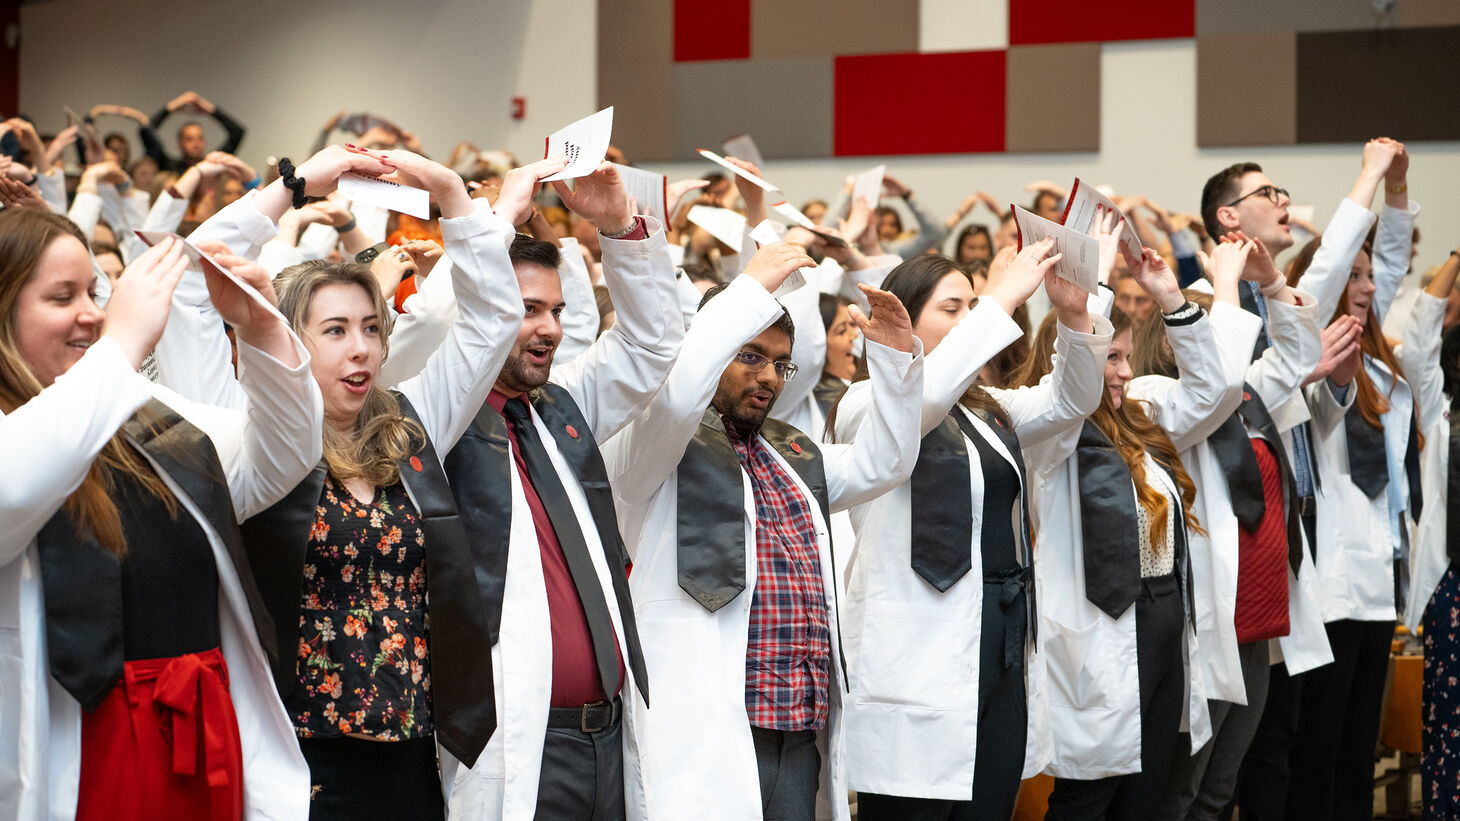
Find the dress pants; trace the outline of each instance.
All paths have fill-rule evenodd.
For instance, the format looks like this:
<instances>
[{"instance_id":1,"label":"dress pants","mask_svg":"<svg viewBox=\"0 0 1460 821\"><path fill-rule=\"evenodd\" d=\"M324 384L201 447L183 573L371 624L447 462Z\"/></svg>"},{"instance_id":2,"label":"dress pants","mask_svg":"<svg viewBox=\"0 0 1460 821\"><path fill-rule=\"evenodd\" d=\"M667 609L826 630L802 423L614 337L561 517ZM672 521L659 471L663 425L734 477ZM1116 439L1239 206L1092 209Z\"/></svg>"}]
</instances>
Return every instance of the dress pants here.
<instances>
[{"instance_id":1,"label":"dress pants","mask_svg":"<svg viewBox=\"0 0 1460 821\"><path fill-rule=\"evenodd\" d=\"M758 768L764 821L814 821L820 777L821 757L816 745L816 733L810 730L798 731L784 731L751 727Z\"/></svg>"},{"instance_id":2,"label":"dress pants","mask_svg":"<svg viewBox=\"0 0 1460 821\"><path fill-rule=\"evenodd\" d=\"M1018 630L1018 647L1025 647L1025 593L1021 591L1008 606L1002 604L995 584L985 586L980 639L979 710L972 795L969 801L958 801L858 793L859 821L1007 821L1012 816L1020 785L1027 737L1027 710L1024 664L1006 670L1004 656L1006 627Z\"/></svg>"},{"instance_id":3,"label":"dress pants","mask_svg":"<svg viewBox=\"0 0 1460 821\"><path fill-rule=\"evenodd\" d=\"M1298 722L1298 733L1290 758L1291 777L1287 799L1288 818L1323 819L1371 819L1373 804L1374 756L1382 710L1382 700L1395 622L1342 620L1325 625L1335 661L1303 675L1303 706Z\"/></svg>"},{"instance_id":4,"label":"dress pants","mask_svg":"<svg viewBox=\"0 0 1460 821\"><path fill-rule=\"evenodd\" d=\"M1257 730L1266 703L1270 663L1269 640L1260 640L1239 645L1238 652L1247 701L1246 706L1219 700L1208 700L1212 729L1212 739L1193 755L1178 755L1168 780L1168 796L1156 818L1171 821L1189 820L1216 821L1233 796L1241 763ZM1183 734L1184 748L1189 749L1189 735Z\"/></svg>"},{"instance_id":5,"label":"dress pants","mask_svg":"<svg viewBox=\"0 0 1460 821\"><path fill-rule=\"evenodd\" d=\"M395 821L406 818L428 821L444 819L444 806L438 767L435 741L433 737L391 742L344 737L323 739L300 739L300 748L309 767L312 787L309 821Z\"/></svg>"},{"instance_id":6,"label":"dress pants","mask_svg":"<svg viewBox=\"0 0 1460 821\"><path fill-rule=\"evenodd\" d=\"M545 737L535 818L539 821L623 821L625 817L624 770L622 724L620 720L605 729L591 733L569 728L547 728Z\"/></svg>"},{"instance_id":7,"label":"dress pants","mask_svg":"<svg viewBox=\"0 0 1460 821\"><path fill-rule=\"evenodd\" d=\"M1143 590L1136 603L1138 666L1142 754L1141 772L1095 780L1056 779L1045 821L1072 821L1080 819L1098 819L1148 821L1162 801L1172 758L1179 753L1180 728L1186 708L1186 675L1183 654L1185 621L1179 584L1175 573L1143 580Z\"/></svg>"}]
</instances>

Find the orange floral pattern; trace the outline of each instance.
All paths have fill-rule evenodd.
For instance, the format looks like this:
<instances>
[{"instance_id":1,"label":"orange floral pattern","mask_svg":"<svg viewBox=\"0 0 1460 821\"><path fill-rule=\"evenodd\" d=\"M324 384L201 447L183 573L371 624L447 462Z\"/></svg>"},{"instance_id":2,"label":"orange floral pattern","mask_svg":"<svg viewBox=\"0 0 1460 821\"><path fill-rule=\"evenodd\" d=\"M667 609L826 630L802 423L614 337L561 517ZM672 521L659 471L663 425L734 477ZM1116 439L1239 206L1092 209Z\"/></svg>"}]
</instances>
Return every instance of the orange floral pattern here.
<instances>
[{"instance_id":1,"label":"orange floral pattern","mask_svg":"<svg viewBox=\"0 0 1460 821\"><path fill-rule=\"evenodd\" d=\"M378 489L369 504L360 501L328 477L311 531L303 576L300 636L296 664L299 685L286 701L298 735L305 738L363 734L390 741L427 737L433 734L424 536L418 513L401 484Z\"/></svg>"}]
</instances>

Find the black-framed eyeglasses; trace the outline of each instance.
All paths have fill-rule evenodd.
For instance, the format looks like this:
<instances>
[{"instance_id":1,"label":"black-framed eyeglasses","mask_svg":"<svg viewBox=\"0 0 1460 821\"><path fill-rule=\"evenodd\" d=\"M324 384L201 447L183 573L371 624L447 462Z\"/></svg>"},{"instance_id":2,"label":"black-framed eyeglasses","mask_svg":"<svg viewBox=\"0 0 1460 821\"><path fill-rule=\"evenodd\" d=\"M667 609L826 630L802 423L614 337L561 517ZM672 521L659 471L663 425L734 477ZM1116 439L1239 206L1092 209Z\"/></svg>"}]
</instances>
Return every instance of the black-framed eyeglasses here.
<instances>
[{"instance_id":1,"label":"black-framed eyeglasses","mask_svg":"<svg viewBox=\"0 0 1460 821\"><path fill-rule=\"evenodd\" d=\"M1279 204L1282 197L1289 196L1289 192L1285 189L1279 188L1273 185L1269 184L1261 187L1226 204L1225 208L1237 205L1244 200L1254 196L1262 196L1275 205Z\"/></svg>"},{"instance_id":2,"label":"black-framed eyeglasses","mask_svg":"<svg viewBox=\"0 0 1460 821\"><path fill-rule=\"evenodd\" d=\"M752 373L757 373L768 364L772 365L776 373L781 379L788 381L794 378L798 371L798 366L789 361L781 360L772 360L754 351L742 350L736 355L735 359Z\"/></svg>"}]
</instances>

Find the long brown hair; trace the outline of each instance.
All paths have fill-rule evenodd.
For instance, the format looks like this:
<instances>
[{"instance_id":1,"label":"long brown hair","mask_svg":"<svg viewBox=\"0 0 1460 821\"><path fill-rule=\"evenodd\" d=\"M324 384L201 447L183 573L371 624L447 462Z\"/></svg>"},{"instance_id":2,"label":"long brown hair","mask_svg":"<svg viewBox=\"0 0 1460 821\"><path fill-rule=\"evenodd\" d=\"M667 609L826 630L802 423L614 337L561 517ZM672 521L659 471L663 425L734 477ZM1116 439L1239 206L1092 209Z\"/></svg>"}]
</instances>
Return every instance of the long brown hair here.
<instances>
[{"instance_id":1,"label":"long brown hair","mask_svg":"<svg viewBox=\"0 0 1460 821\"><path fill-rule=\"evenodd\" d=\"M66 217L23 209L0 210L0 318L0 412L10 414L41 393L43 386L19 351L15 333L20 292L38 272L40 259L51 243L70 237L86 246L86 238ZM126 553L126 541L118 509L111 496L115 472L131 475L146 491L163 501L170 515L177 516L177 500L145 460L117 433L104 445L79 486L66 500L61 508L73 518L81 531L89 531L103 548L120 556ZM157 420L143 420L154 425Z\"/></svg>"},{"instance_id":2,"label":"long brown hair","mask_svg":"<svg viewBox=\"0 0 1460 821\"><path fill-rule=\"evenodd\" d=\"M1010 383L1012 387L1033 387L1038 385L1044 376L1052 371L1054 351L1057 337L1056 324L1056 311L1050 311L1043 318L1033 337L1027 356L1010 375Z\"/></svg>"},{"instance_id":3,"label":"long brown hair","mask_svg":"<svg viewBox=\"0 0 1460 821\"><path fill-rule=\"evenodd\" d=\"M343 434L329 425L324 426L323 454L330 473L339 480L362 478L378 486L390 486L399 480L399 461L419 450L426 436L421 426L404 417L395 396L372 382L353 435ZM382 363L388 354L388 337L392 317L377 281L365 266L354 262L333 263L321 260L312 260L286 269L274 280L280 309L300 338L305 335L314 296L322 287L335 284L352 285L363 289L371 301L381 326Z\"/></svg>"},{"instance_id":4,"label":"long brown hair","mask_svg":"<svg viewBox=\"0 0 1460 821\"><path fill-rule=\"evenodd\" d=\"M1192 509L1196 496L1194 483L1185 468L1174 445L1164 430L1148 416L1143 402L1126 396L1118 408L1113 405L1108 390L1102 390L1099 408L1089 418L1116 448L1127 465L1136 491L1137 501L1145 510L1150 521L1149 538L1153 552L1160 554L1169 513L1169 500L1146 481L1144 454L1150 452L1155 460L1172 470L1183 505L1184 526L1195 532L1204 532ZM1132 327L1130 317L1113 306L1110 319L1116 336Z\"/></svg>"},{"instance_id":5,"label":"long brown hair","mask_svg":"<svg viewBox=\"0 0 1460 821\"><path fill-rule=\"evenodd\" d=\"M1390 409L1389 399L1400 378L1405 378L1403 368L1382 330L1380 322L1371 304L1359 339L1361 352L1373 359L1381 360L1396 378L1387 394L1381 394L1364 367L1357 368L1354 380L1356 391L1354 406L1364 421L1373 427L1383 430L1382 415ZM1288 266L1287 277L1290 285L1297 282L1311 264L1321 241L1320 237L1309 241ZM1334 313L1329 319L1330 323L1351 311L1345 284ZM1361 249L1362 253L1372 255L1372 233ZM1418 444L1423 448L1423 436L1421 432ZM1418 398L1412 390L1412 398L1417 402Z\"/></svg>"},{"instance_id":6,"label":"long brown hair","mask_svg":"<svg viewBox=\"0 0 1460 821\"><path fill-rule=\"evenodd\" d=\"M1161 316L1154 313L1145 320L1134 322L1130 363L1135 376L1155 374L1179 379L1179 371L1173 354L1166 340L1165 323ZM1187 299L1209 313L1213 303L1213 295L1191 289L1184 289L1183 293Z\"/></svg>"}]
</instances>

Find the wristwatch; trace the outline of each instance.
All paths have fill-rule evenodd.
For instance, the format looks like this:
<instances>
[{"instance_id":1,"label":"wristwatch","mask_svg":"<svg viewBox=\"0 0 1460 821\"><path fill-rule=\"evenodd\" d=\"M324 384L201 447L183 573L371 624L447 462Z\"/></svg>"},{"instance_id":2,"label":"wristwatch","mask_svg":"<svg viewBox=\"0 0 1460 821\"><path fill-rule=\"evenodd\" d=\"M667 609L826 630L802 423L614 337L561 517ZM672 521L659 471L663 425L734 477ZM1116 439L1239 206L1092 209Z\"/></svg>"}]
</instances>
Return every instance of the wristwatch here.
<instances>
[{"instance_id":1,"label":"wristwatch","mask_svg":"<svg viewBox=\"0 0 1460 821\"><path fill-rule=\"evenodd\" d=\"M356 262L368 266L382 253L390 249L393 246L387 242L379 242L358 253L355 258Z\"/></svg>"}]
</instances>

